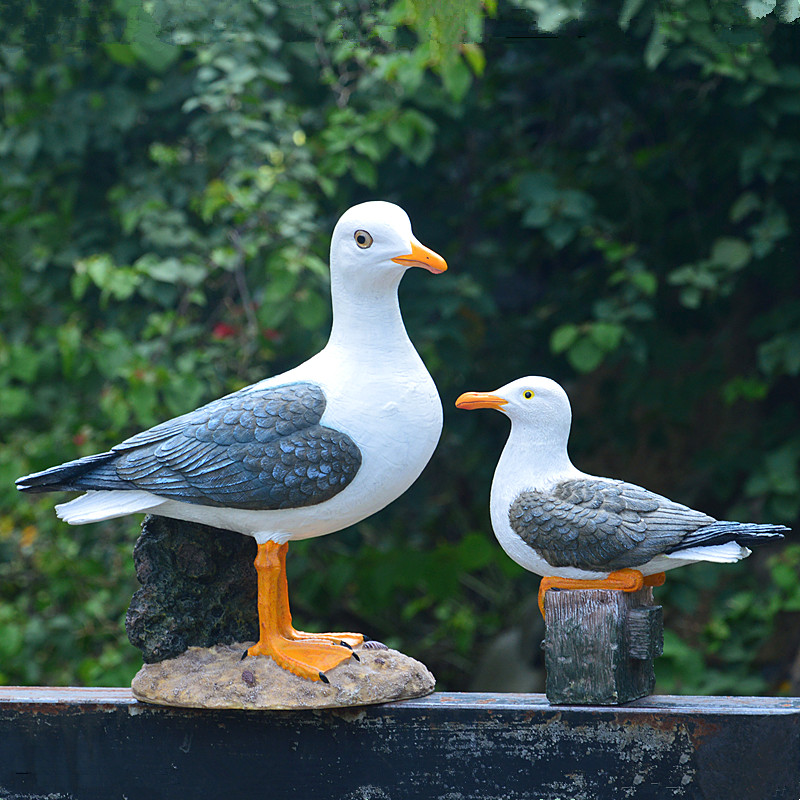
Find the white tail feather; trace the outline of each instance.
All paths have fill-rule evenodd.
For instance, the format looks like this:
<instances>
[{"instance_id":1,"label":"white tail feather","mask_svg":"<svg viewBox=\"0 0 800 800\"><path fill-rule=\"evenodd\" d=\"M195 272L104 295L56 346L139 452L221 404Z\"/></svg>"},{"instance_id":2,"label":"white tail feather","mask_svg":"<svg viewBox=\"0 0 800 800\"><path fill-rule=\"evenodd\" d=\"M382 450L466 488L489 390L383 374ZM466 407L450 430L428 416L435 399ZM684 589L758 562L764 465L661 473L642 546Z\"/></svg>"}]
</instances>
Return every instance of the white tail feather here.
<instances>
[{"instance_id":1,"label":"white tail feather","mask_svg":"<svg viewBox=\"0 0 800 800\"><path fill-rule=\"evenodd\" d=\"M664 557L677 560L688 561L705 561L719 563L731 563L736 562L750 555L752 551L732 541L724 544L709 546L700 546L677 551Z\"/></svg>"},{"instance_id":2,"label":"white tail feather","mask_svg":"<svg viewBox=\"0 0 800 800\"><path fill-rule=\"evenodd\" d=\"M115 518L134 513L150 511L164 502L162 498L142 490L103 490L101 491L90 491L75 499L63 504L56 505L55 510L58 517L70 524L77 525Z\"/></svg>"}]
</instances>

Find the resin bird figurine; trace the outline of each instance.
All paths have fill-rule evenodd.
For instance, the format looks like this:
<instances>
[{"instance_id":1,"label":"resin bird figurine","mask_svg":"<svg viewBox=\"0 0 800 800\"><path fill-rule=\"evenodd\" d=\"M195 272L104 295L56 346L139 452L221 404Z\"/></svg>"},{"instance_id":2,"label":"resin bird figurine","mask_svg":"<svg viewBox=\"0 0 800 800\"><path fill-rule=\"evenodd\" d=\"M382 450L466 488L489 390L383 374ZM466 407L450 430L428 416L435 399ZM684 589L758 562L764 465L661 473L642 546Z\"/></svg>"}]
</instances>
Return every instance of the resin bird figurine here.
<instances>
[{"instance_id":1,"label":"resin bird figurine","mask_svg":"<svg viewBox=\"0 0 800 800\"><path fill-rule=\"evenodd\" d=\"M86 494L56 507L58 516L70 524L83 524L141 512L196 522L253 536L257 543L259 640L246 654L271 656L280 667L306 679L327 681L324 673L349 658L364 636L349 633L307 634L292 628L285 569L287 542L332 533L364 519L397 498L417 479L434 451L442 430L442 408L436 386L406 333L398 302L398 285L408 267L421 267L435 274L448 269L445 260L415 239L408 216L399 206L376 200L349 208L336 224L331 241L330 266L333 321L329 341L323 350L302 364L131 437L110 450L18 479L17 486L23 492L82 491Z\"/></svg>"},{"instance_id":2,"label":"resin bird figurine","mask_svg":"<svg viewBox=\"0 0 800 800\"><path fill-rule=\"evenodd\" d=\"M456 406L462 409L492 408L501 411L511 419L511 431L495 471L490 496L490 514L495 535L505 552L525 569L543 576L539 592L539 606L544 616L544 597L547 589L615 589L629 592L664 583L664 571L699 561L732 563L750 555L750 546L781 538L786 526L720 521L634 484L584 473L573 467L567 452L572 410L566 393L560 385L545 377L522 377L491 393L466 392L457 399Z\"/></svg>"}]
</instances>

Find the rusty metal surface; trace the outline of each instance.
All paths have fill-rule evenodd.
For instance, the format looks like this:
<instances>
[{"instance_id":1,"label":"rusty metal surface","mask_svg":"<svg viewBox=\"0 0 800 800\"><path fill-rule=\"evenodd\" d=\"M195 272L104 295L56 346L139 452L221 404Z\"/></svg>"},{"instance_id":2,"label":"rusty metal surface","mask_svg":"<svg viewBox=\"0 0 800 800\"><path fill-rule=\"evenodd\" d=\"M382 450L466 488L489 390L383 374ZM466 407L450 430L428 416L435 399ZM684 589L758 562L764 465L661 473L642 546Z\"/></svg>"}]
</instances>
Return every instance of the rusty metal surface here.
<instances>
[{"instance_id":1,"label":"rusty metal surface","mask_svg":"<svg viewBox=\"0 0 800 800\"><path fill-rule=\"evenodd\" d=\"M800 797L800 698L647 697L621 707L551 706L543 695L438 693L426 698L381 706L326 712L222 712L149 706L135 701L127 689L35 688L0 687L0 800L90 800L182 798L218 798L247 792L256 797L353 800L400 800L404 798L446 798L450 800L576 800L690 798L706 800L796 800Z\"/></svg>"}]
</instances>

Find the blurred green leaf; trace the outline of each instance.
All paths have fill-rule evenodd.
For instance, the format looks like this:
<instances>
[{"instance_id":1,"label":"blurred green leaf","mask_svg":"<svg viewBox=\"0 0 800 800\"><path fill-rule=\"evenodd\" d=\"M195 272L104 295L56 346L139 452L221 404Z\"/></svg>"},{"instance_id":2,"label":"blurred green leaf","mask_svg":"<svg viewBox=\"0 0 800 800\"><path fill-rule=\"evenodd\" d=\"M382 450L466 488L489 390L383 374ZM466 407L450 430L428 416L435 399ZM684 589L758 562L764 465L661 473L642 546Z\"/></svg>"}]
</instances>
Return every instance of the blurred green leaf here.
<instances>
[{"instance_id":1,"label":"blurred green leaf","mask_svg":"<svg viewBox=\"0 0 800 800\"><path fill-rule=\"evenodd\" d=\"M586 337L582 337L575 342L567 351L567 358L572 367L579 372L589 372L597 368L602 361L604 356L603 349L592 338Z\"/></svg>"},{"instance_id":2,"label":"blurred green leaf","mask_svg":"<svg viewBox=\"0 0 800 800\"><path fill-rule=\"evenodd\" d=\"M578 326L571 324L565 324L556 329L551 336L550 342L551 348L554 353L562 353L573 345L579 337L580 334Z\"/></svg>"},{"instance_id":3,"label":"blurred green leaf","mask_svg":"<svg viewBox=\"0 0 800 800\"><path fill-rule=\"evenodd\" d=\"M721 237L715 241L712 247L710 259L713 263L725 266L730 269L737 270L742 268L751 260L752 252L750 246L744 241L738 238L726 237Z\"/></svg>"}]
</instances>

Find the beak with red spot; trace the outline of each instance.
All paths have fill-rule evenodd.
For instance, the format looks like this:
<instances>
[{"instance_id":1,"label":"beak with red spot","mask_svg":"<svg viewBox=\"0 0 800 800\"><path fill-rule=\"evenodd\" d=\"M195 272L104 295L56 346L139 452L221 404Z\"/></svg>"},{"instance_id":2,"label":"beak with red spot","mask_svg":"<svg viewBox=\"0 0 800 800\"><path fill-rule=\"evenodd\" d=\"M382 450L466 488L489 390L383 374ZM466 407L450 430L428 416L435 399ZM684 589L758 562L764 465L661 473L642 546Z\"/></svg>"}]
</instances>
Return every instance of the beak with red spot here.
<instances>
[{"instance_id":1,"label":"beak with red spot","mask_svg":"<svg viewBox=\"0 0 800 800\"><path fill-rule=\"evenodd\" d=\"M483 392L466 392L459 396L455 403L456 407L461 409L470 410L486 408L501 410L503 406L507 404L507 400L495 394Z\"/></svg>"},{"instance_id":2,"label":"beak with red spot","mask_svg":"<svg viewBox=\"0 0 800 800\"><path fill-rule=\"evenodd\" d=\"M421 267L435 274L441 273L447 270L447 264L443 257L434 251L428 248L412 237L411 245L412 249L410 254L396 257L391 259L395 263L405 266L414 266Z\"/></svg>"}]
</instances>

